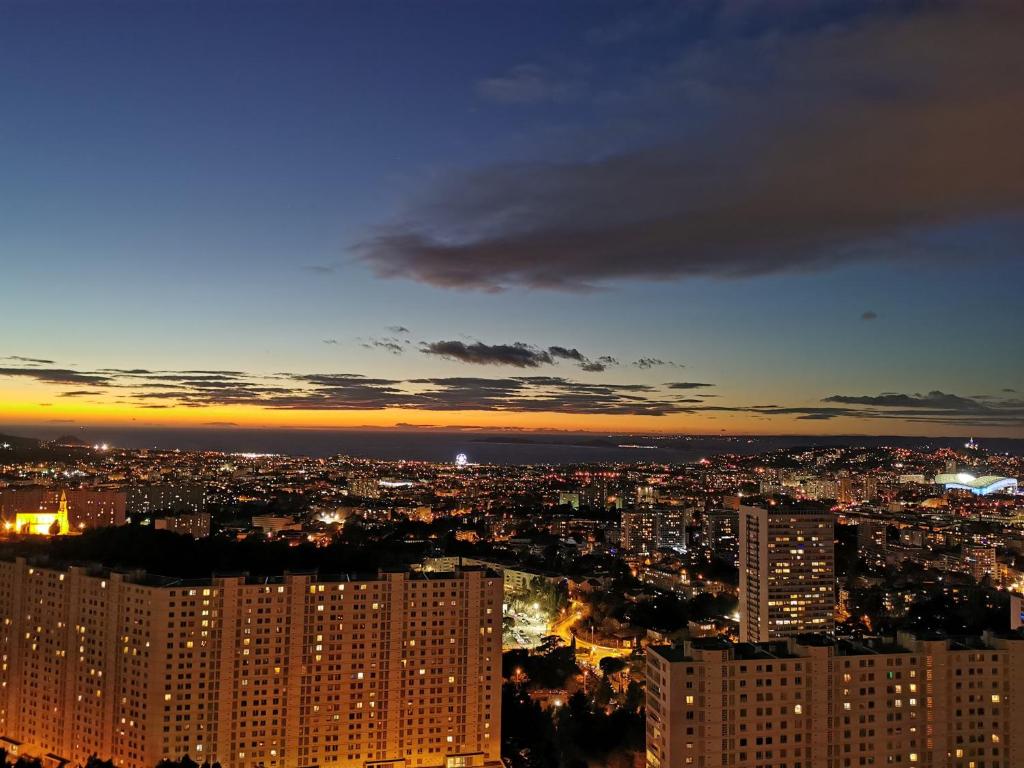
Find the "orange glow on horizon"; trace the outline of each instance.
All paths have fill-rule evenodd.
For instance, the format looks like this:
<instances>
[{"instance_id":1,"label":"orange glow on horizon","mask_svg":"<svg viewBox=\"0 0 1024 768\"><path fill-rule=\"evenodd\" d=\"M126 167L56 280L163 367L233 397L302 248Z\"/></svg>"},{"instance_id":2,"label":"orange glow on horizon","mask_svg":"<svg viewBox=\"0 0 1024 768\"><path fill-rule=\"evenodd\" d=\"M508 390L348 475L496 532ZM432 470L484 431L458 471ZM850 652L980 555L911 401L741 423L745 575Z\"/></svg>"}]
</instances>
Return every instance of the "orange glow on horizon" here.
<instances>
[{"instance_id":1,"label":"orange glow on horizon","mask_svg":"<svg viewBox=\"0 0 1024 768\"><path fill-rule=\"evenodd\" d=\"M9 427L67 425L69 432L81 427L138 427L191 428L212 427L326 429L390 428L465 429L618 433L719 435L840 434L941 436L957 433L957 428L946 425L912 424L888 420L857 420L849 418L810 422L784 416L768 419L743 413L681 414L646 416L500 411L438 411L394 408L377 410L310 410L261 408L256 405L148 408L138 406L92 401L85 403L55 397L40 404L38 392L30 399L0 401L0 423ZM1015 437L1011 430L990 429L986 432L974 428L975 435Z\"/></svg>"}]
</instances>

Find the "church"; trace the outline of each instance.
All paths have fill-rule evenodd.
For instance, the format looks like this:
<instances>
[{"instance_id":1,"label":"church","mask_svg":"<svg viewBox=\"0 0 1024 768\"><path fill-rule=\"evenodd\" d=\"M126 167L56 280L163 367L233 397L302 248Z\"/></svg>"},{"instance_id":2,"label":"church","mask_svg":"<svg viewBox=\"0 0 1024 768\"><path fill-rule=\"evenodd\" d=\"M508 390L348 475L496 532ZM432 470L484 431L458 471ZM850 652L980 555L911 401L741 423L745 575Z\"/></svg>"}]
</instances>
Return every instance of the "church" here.
<instances>
[{"instance_id":1,"label":"church","mask_svg":"<svg viewBox=\"0 0 1024 768\"><path fill-rule=\"evenodd\" d=\"M13 524L9 522L4 525L8 530L20 534L43 535L67 535L70 531L67 500L66 493L62 491L58 508L55 512L36 511L32 512L17 512Z\"/></svg>"}]
</instances>

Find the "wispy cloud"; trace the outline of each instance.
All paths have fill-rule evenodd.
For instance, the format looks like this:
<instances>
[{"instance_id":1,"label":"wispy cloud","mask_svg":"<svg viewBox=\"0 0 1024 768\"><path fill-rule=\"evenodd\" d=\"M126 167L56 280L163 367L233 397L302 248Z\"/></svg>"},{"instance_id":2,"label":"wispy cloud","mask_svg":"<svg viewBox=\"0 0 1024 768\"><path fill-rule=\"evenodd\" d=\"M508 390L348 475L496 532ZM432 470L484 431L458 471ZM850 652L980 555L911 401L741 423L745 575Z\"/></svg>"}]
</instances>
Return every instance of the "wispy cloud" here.
<instances>
[{"instance_id":1,"label":"wispy cloud","mask_svg":"<svg viewBox=\"0 0 1024 768\"><path fill-rule=\"evenodd\" d=\"M402 344L399 340L391 338L375 338L361 343L363 347L369 349L378 349L383 350L395 355L399 355L404 352L404 348Z\"/></svg>"},{"instance_id":2,"label":"wispy cloud","mask_svg":"<svg viewBox=\"0 0 1024 768\"><path fill-rule=\"evenodd\" d=\"M648 369L662 366L679 367L683 367L681 364L656 358L648 357L644 357L637 360L633 363L634 366L641 369Z\"/></svg>"},{"instance_id":3,"label":"wispy cloud","mask_svg":"<svg viewBox=\"0 0 1024 768\"><path fill-rule=\"evenodd\" d=\"M579 98L586 88L581 80L569 80L557 78L537 64L521 64L504 74L483 79L478 82L476 88L478 95L485 100L505 104L531 105L548 102L566 102Z\"/></svg>"}]
</instances>

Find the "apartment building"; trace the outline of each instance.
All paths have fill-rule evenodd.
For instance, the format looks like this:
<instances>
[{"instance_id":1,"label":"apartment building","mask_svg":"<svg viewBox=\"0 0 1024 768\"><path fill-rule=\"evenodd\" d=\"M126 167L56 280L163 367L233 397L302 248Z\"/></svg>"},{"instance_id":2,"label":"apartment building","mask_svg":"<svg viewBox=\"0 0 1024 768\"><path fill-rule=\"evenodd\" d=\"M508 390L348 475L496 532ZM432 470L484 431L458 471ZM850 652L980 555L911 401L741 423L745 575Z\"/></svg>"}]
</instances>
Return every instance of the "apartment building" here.
<instances>
[{"instance_id":1,"label":"apartment building","mask_svg":"<svg viewBox=\"0 0 1024 768\"><path fill-rule=\"evenodd\" d=\"M831 512L814 506L779 505L770 507L742 506L739 513L740 533L740 587L739 591L740 639L745 642L763 642L808 632L829 632L834 627L835 593L835 576L834 517Z\"/></svg>"},{"instance_id":2,"label":"apartment building","mask_svg":"<svg viewBox=\"0 0 1024 768\"><path fill-rule=\"evenodd\" d=\"M691 509L669 507L663 508L644 508L622 511L620 528L622 549L629 554L641 556L648 556L655 553L659 548L669 547L681 550L686 550L686 531L691 515Z\"/></svg>"},{"instance_id":3,"label":"apartment building","mask_svg":"<svg viewBox=\"0 0 1024 768\"><path fill-rule=\"evenodd\" d=\"M210 536L212 518L209 513L199 512L198 513L170 515L157 518L152 521L153 527L158 530L167 530L177 533L191 536L196 539Z\"/></svg>"},{"instance_id":4,"label":"apartment building","mask_svg":"<svg viewBox=\"0 0 1024 768\"><path fill-rule=\"evenodd\" d=\"M127 768L151 768L164 757L217 761L227 768L296 768L300 767L473 768L498 764L500 756L501 577L482 569L445 574L382 573L368 578L327 578L296 574L256 581L234 576L194 582L76 567L65 570L35 567L22 560L0 563L0 736L11 751L83 763L93 752Z\"/></svg>"},{"instance_id":5,"label":"apartment building","mask_svg":"<svg viewBox=\"0 0 1024 768\"><path fill-rule=\"evenodd\" d=\"M919 639L903 634L894 639L857 643L818 636L756 644L732 644L719 638L694 640L677 647L648 648L647 685L647 768L845 768L892 765L955 768L1016 768L1024 764L1024 741L1018 725L1024 722L1024 638Z\"/></svg>"}]
</instances>

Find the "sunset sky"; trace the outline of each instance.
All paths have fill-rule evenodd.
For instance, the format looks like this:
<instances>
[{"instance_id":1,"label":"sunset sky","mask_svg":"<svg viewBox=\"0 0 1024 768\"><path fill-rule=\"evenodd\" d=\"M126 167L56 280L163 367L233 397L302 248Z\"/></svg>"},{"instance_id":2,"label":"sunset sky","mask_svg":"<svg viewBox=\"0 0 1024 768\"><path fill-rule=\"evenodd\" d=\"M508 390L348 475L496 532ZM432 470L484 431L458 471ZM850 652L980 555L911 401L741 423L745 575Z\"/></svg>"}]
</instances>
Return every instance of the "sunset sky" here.
<instances>
[{"instance_id":1,"label":"sunset sky","mask_svg":"<svg viewBox=\"0 0 1024 768\"><path fill-rule=\"evenodd\" d=\"M0 426L39 425L435 426L699 433L847 433L1024 436L1024 44L1024 10L1014 3L536 2L50 2L0 4Z\"/></svg>"}]
</instances>

